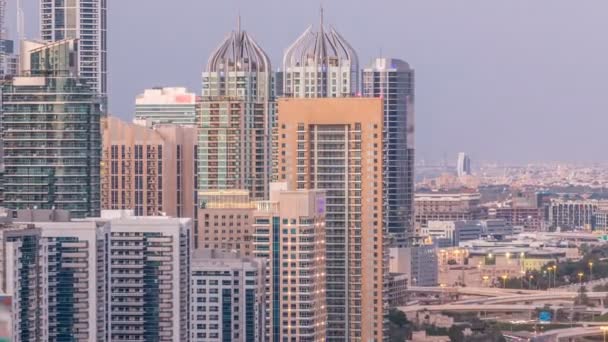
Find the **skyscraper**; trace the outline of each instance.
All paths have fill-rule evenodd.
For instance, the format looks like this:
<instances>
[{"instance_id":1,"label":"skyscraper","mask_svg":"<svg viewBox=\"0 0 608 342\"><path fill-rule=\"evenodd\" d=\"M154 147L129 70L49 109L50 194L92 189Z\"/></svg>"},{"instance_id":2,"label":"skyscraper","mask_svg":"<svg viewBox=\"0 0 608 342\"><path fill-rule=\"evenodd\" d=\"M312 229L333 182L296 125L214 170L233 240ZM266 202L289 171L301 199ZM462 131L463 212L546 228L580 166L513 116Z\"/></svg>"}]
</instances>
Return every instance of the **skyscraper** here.
<instances>
[{"instance_id":1,"label":"skyscraper","mask_svg":"<svg viewBox=\"0 0 608 342\"><path fill-rule=\"evenodd\" d=\"M109 230L109 225L105 224L98 226L96 222L32 222L29 228L4 232L7 272L7 287L12 290L15 311L13 315L13 341L52 341L67 340L96 341L107 340L106 310L107 306L106 297L103 291L106 287L105 270L109 267L106 251L106 236Z\"/></svg>"},{"instance_id":2,"label":"skyscraper","mask_svg":"<svg viewBox=\"0 0 608 342\"><path fill-rule=\"evenodd\" d=\"M138 124L125 122L115 117L110 116L103 120L103 145L101 175L101 207L105 210L127 209L134 210L135 216L151 216L166 215L174 217L182 217L195 218L196 209L195 198L195 165L196 129L193 125L158 124L152 128Z\"/></svg>"},{"instance_id":3,"label":"skyscraper","mask_svg":"<svg viewBox=\"0 0 608 342\"><path fill-rule=\"evenodd\" d=\"M31 76L20 76L3 82L1 104L3 109L1 131L4 153L4 166L5 206L12 209L38 208L43 209L55 208L69 210L76 218L100 216L100 164L101 144L100 123L102 102L97 94L75 77L75 58L78 54L78 43L74 40L66 40L44 45L25 41L25 54L21 56L22 73L29 72Z\"/></svg>"},{"instance_id":4,"label":"skyscraper","mask_svg":"<svg viewBox=\"0 0 608 342\"><path fill-rule=\"evenodd\" d=\"M326 340L327 331L326 268L326 236L325 231L326 199L325 192L321 190L288 190L294 186L286 183L272 183L270 193L270 201L261 201L256 203L257 208L254 212L254 255L268 261L267 299L267 340L274 342L288 340L321 342Z\"/></svg>"},{"instance_id":5,"label":"skyscraper","mask_svg":"<svg viewBox=\"0 0 608 342\"><path fill-rule=\"evenodd\" d=\"M383 339L385 310L384 286L388 285L387 254L385 235L382 225L383 211L383 100L374 98L312 99L293 99L285 98L278 101L278 158L276 162L278 179L297 189L326 189L326 225L327 310L328 316L327 337L328 341L379 341Z\"/></svg>"},{"instance_id":6,"label":"skyscraper","mask_svg":"<svg viewBox=\"0 0 608 342\"><path fill-rule=\"evenodd\" d=\"M270 178L270 139L274 108L272 89L272 71L269 58L250 35L241 29L240 20L237 30L230 33L210 57L206 69L203 73L203 89L198 123L199 127L198 162L198 187L200 191L220 189L248 189L253 199L265 199L268 195L268 185Z\"/></svg>"},{"instance_id":7,"label":"skyscraper","mask_svg":"<svg viewBox=\"0 0 608 342\"><path fill-rule=\"evenodd\" d=\"M107 341L125 340L155 341L187 341L189 328L189 293L191 249L191 220L165 217L130 217L111 220L111 230L108 248L110 267L105 272L108 279L109 317L110 336Z\"/></svg>"},{"instance_id":8,"label":"skyscraper","mask_svg":"<svg viewBox=\"0 0 608 342\"><path fill-rule=\"evenodd\" d=\"M162 124L195 124L196 118L196 97L194 93L189 93L186 88L180 87L160 87L158 88L146 89L143 93L137 96L135 104L135 119L149 121L151 125Z\"/></svg>"},{"instance_id":9,"label":"skyscraper","mask_svg":"<svg viewBox=\"0 0 608 342\"><path fill-rule=\"evenodd\" d=\"M122 216L123 212L106 212L107 217L74 221L70 221L62 211L25 211L25 217L30 216L33 221L19 220L20 227L2 231L7 288L14 296L15 303L13 341L51 341L68 340L91 341L189 341L189 315L191 242L190 238L191 220L162 217L149 218Z\"/></svg>"},{"instance_id":10,"label":"skyscraper","mask_svg":"<svg viewBox=\"0 0 608 342\"><path fill-rule=\"evenodd\" d=\"M466 153L462 152L458 154L457 167L457 173L458 177L467 176L467 175L471 175L471 162L469 157Z\"/></svg>"},{"instance_id":11,"label":"skyscraper","mask_svg":"<svg viewBox=\"0 0 608 342\"><path fill-rule=\"evenodd\" d=\"M283 95L287 97L309 97L313 98L322 97L346 97L357 94L358 84L359 67L357 54L347 41L332 27L326 28L323 19L322 10L318 31L314 31L311 25L286 51L283 60Z\"/></svg>"},{"instance_id":12,"label":"skyscraper","mask_svg":"<svg viewBox=\"0 0 608 342\"><path fill-rule=\"evenodd\" d=\"M394 239L393 243L403 245L407 237L414 233L413 222L414 176L414 71L406 62L397 59L383 58L377 58L370 66L363 71L363 84L362 95L368 97L378 97L383 99L384 103L384 191L383 197L384 209L384 226Z\"/></svg>"},{"instance_id":13,"label":"skyscraper","mask_svg":"<svg viewBox=\"0 0 608 342\"><path fill-rule=\"evenodd\" d=\"M65 39L79 39L78 44L80 45L75 63L80 76L91 88L95 92L105 97L107 92L107 0L40 0L40 26L42 39L48 42L59 41Z\"/></svg>"},{"instance_id":14,"label":"skyscraper","mask_svg":"<svg viewBox=\"0 0 608 342\"><path fill-rule=\"evenodd\" d=\"M253 255L267 262L265 334L268 341L283 341L284 339L302 341L325 341L327 314L325 295L326 291L325 278L325 209L326 203L324 190L288 190L287 183L271 183L270 188L270 201L250 201L247 191L243 190L212 191L201 193L201 203L202 207L199 211L200 222L198 247L202 249L211 248L238 252L242 255Z\"/></svg>"}]
</instances>

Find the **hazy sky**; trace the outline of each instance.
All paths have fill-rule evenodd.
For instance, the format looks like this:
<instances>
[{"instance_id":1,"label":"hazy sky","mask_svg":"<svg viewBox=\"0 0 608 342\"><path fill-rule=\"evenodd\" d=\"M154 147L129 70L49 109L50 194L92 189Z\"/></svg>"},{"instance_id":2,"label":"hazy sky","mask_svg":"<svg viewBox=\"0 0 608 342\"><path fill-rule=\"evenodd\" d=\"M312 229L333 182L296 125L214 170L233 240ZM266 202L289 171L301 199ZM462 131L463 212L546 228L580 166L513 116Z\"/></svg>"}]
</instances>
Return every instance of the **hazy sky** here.
<instances>
[{"instance_id":1,"label":"hazy sky","mask_svg":"<svg viewBox=\"0 0 608 342\"><path fill-rule=\"evenodd\" d=\"M474 160L484 159L522 162L531 160L608 161L608 98L606 94L608 75L608 0L327 0L323 2L327 24L332 24L358 52L362 68L378 53L407 60L416 70L416 137L417 159L441 159L445 155L454 160L458 151L468 151ZM111 113L124 118L132 118L134 97L145 88L156 86L185 86L200 93L200 76L209 55L230 30L234 29L238 12L242 15L243 28L250 32L272 58L273 68L279 68L283 51L310 24L317 24L320 1L299 0L109 0L109 97ZM29 37L36 37L37 0L22 0L27 3L26 9Z\"/></svg>"}]
</instances>

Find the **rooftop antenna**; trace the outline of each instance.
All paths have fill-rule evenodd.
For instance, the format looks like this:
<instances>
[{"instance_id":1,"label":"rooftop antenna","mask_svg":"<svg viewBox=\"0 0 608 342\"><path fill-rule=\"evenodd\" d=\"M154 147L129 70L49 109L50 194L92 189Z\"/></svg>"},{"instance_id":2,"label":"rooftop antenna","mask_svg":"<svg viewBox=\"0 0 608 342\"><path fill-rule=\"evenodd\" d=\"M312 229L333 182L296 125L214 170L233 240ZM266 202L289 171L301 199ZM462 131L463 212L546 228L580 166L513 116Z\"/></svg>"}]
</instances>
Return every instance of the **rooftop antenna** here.
<instances>
[{"instance_id":1,"label":"rooftop antenna","mask_svg":"<svg viewBox=\"0 0 608 342\"><path fill-rule=\"evenodd\" d=\"M320 6L320 32L323 33L324 27L324 11L322 3Z\"/></svg>"},{"instance_id":2,"label":"rooftop antenna","mask_svg":"<svg viewBox=\"0 0 608 342\"><path fill-rule=\"evenodd\" d=\"M24 21L24 13L21 0L17 0L17 35L19 42L20 42L25 39Z\"/></svg>"},{"instance_id":3,"label":"rooftop antenna","mask_svg":"<svg viewBox=\"0 0 608 342\"><path fill-rule=\"evenodd\" d=\"M241 31L241 19L240 10L237 17L237 32L240 33Z\"/></svg>"}]
</instances>

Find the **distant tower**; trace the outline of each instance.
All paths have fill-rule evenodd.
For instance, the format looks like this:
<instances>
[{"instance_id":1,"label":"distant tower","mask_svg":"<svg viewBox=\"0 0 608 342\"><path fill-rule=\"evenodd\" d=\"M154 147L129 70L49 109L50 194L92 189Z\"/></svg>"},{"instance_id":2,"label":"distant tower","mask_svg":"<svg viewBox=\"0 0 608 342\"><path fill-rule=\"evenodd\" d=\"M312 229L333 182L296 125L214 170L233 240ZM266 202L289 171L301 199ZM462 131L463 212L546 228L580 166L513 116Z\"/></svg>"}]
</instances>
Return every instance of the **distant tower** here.
<instances>
[{"instance_id":1,"label":"distant tower","mask_svg":"<svg viewBox=\"0 0 608 342\"><path fill-rule=\"evenodd\" d=\"M78 58L78 69L80 78L84 81L96 92L104 97L107 93L107 0L86 0L70 1L40 0L40 26L42 39L48 42L77 38L80 46Z\"/></svg>"},{"instance_id":2,"label":"distant tower","mask_svg":"<svg viewBox=\"0 0 608 342\"><path fill-rule=\"evenodd\" d=\"M369 67L363 70L362 83L362 96L382 98L384 103L384 171L383 178L385 183L383 200L384 206L384 226L394 239L393 243L398 245L405 243L406 237L413 235L413 228L414 158L414 70L405 62L399 59L383 58L377 58Z\"/></svg>"},{"instance_id":3,"label":"distant tower","mask_svg":"<svg viewBox=\"0 0 608 342\"><path fill-rule=\"evenodd\" d=\"M458 177L467 176L467 175L471 175L471 162L469 157L466 153L462 152L458 154L457 167L457 173Z\"/></svg>"},{"instance_id":4,"label":"distant tower","mask_svg":"<svg viewBox=\"0 0 608 342\"><path fill-rule=\"evenodd\" d=\"M274 108L271 79L272 71L270 61L267 55L257 43L247 32L242 30L239 19L237 30L230 33L209 58L206 70L202 74L203 91L198 114L199 137L198 152L198 191L229 189L248 189L253 199L260 200L267 198L271 167L270 156L270 139Z\"/></svg>"},{"instance_id":5,"label":"distant tower","mask_svg":"<svg viewBox=\"0 0 608 342\"><path fill-rule=\"evenodd\" d=\"M321 18L318 32L314 32L311 25L286 51L283 61L283 91L285 97L308 97L312 98L323 97L348 97L356 94L358 90L358 79L359 67L357 54L347 41L332 27L326 28L323 21L323 12L321 9Z\"/></svg>"}]
</instances>

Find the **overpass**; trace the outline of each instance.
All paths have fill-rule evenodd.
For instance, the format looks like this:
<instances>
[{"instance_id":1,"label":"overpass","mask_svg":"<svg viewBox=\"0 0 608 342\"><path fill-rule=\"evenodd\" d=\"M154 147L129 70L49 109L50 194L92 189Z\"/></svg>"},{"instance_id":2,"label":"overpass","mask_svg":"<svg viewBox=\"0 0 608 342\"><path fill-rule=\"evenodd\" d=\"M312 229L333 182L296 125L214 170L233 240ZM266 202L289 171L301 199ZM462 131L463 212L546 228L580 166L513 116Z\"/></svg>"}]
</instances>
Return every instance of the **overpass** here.
<instances>
[{"instance_id":1,"label":"overpass","mask_svg":"<svg viewBox=\"0 0 608 342\"><path fill-rule=\"evenodd\" d=\"M499 296L491 298L483 298L469 299L455 302L455 304L507 304L526 303L542 301L540 302L560 301L573 301L578 297L578 293L572 292L545 292L538 294L527 294L515 295ZM608 292L588 292L586 294L589 299L598 302L602 306L604 299L608 296Z\"/></svg>"},{"instance_id":2,"label":"overpass","mask_svg":"<svg viewBox=\"0 0 608 342\"><path fill-rule=\"evenodd\" d=\"M479 305L457 304L443 304L441 305L415 305L398 307L398 310L407 313L412 313L421 311L438 313L445 312L460 313L464 312L503 313L531 313L538 309L544 308L544 304L489 304ZM584 312L592 314L602 314L608 310L601 308L586 308Z\"/></svg>"},{"instance_id":3,"label":"overpass","mask_svg":"<svg viewBox=\"0 0 608 342\"><path fill-rule=\"evenodd\" d=\"M530 342L566 342L577 339L585 337L602 336L603 332L600 327L573 327L575 328L570 328L553 330L540 334L532 338Z\"/></svg>"},{"instance_id":4,"label":"overpass","mask_svg":"<svg viewBox=\"0 0 608 342\"><path fill-rule=\"evenodd\" d=\"M492 288L482 287L483 288L475 287L426 287L412 286L407 288L407 292L412 293L444 294L451 294L470 295L486 297L495 297L503 295L512 295L531 294L546 293L546 291L533 290L515 289Z\"/></svg>"}]
</instances>

